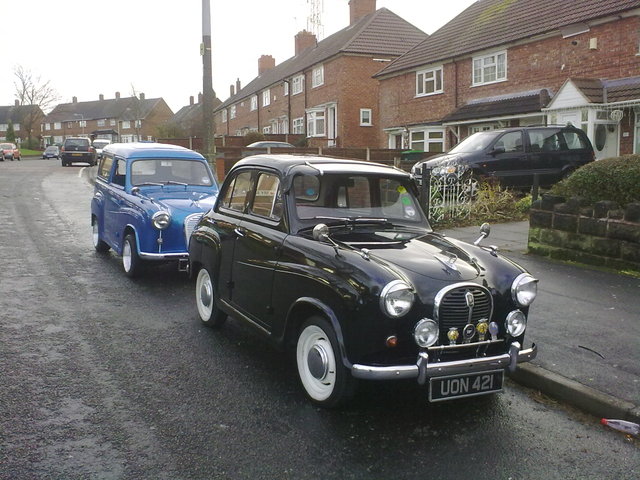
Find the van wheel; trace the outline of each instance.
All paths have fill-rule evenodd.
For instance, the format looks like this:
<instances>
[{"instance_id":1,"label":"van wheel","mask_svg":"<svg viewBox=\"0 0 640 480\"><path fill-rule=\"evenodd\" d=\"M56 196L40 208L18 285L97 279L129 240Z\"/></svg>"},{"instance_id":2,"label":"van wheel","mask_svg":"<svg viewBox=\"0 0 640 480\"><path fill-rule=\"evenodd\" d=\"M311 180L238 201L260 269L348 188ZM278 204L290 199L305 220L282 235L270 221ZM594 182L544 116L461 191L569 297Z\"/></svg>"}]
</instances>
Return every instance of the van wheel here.
<instances>
[{"instance_id":1,"label":"van wheel","mask_svg":"<svg viewBox=\"0 0 640 480\"><path fill-rule=\"evenodd\" d=\"M124 239L122 253L122 264L126 275L132 278L137 276L141 273L142 267L142 261L138 254L135 234L127 234Z\"/></svg>"},{"instance_id":2,"label":"van wheel","mask_svg":"<svg viewBox=\"0 0 640 480\"><path fill-rule=\"evenodd\" d=\"M99 232L98 220L94 218L92 224L92 239L95 250L99 253L106 253L110 248L108 244L103 241L100 237Z\"/></svg>"}]
</instances>

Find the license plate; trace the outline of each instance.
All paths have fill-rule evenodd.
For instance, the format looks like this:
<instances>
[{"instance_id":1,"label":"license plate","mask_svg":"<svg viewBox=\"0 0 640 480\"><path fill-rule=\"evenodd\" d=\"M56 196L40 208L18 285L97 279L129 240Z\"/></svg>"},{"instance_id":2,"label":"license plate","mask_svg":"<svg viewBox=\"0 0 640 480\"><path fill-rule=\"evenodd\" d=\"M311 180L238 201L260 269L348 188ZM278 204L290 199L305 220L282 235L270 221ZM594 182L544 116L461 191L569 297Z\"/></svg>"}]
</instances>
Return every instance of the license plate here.
<instances>
[{"instance_id":1,"label":"license plate","mask_svg":"<svg viewBox=\"0 0 640 480\"><path fill-rule=\"evenodd\" d=\"M72 156L81 156L84 154L80 153L72 153Z\"/></svg>"},{"instance_id":2,"label":"license plate","mask_svg":"<svg viewBox=\"0 0 640 480\"><path fill-rule=\"evenodd\" d=\"M471 374L466 374L442 377L435 377L430 379L429 400L431 402L443 401L455 398L460 398L480 395L497 392L502 390L504 375L503 369L494 371Z\"/></svg>"}]
</instances>

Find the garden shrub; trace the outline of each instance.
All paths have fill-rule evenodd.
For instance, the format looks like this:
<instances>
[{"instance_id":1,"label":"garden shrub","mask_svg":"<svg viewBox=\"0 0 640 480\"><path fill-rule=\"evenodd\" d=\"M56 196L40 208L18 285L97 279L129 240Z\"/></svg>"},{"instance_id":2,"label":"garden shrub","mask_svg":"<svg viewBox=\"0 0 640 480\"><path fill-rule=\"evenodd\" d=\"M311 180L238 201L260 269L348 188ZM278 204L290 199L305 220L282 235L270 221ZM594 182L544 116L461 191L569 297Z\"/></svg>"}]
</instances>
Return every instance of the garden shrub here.
<instances>
[{"instance_id":1,"label":"garden shrub","mask_svg":"<svg viewBox=\"0 0 640 480\"><path fill-rule=\"evenodd\" d=\"M244 144L245 146L258 141L262 141L265 140L265 136L263 133L253 130L245 134L243 138Z\"/></svg>"},{"instance_id":2,"label":"garden shrub","mask_svg":"<svg viewBox=\"0 0 640 480\"><path fill-rule=\"evenodd\" d=\"M551 193L567 198L576 197L583 197L590 205L602 200L613 201L624 207L630 203L640 201L640 155L636 154L605 159L592 162L578 169L567 178L552 187Z\"/></svg>"}]
</instances>

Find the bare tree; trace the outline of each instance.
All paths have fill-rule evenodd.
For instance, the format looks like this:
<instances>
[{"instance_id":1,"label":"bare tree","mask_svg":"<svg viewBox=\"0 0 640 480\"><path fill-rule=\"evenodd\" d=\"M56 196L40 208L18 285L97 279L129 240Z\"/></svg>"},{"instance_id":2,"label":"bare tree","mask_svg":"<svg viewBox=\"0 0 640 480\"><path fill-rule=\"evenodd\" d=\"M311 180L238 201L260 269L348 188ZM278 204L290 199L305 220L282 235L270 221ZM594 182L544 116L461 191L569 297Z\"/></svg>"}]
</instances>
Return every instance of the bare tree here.
<instances>
[{"instance_id":1,"label":"bare tree","mask_svg":"<svg viewBox=\"0 0 640 480\"><path fill-rule=\"evenodd\" d=\"M42 80L39 76L35 76L31 71L19 65L13 70L16 78L14 83L16 96L18 100L19 105L30 107L22 109L20 121L22 128L25 131L30 143L34 132L37 131L38 124L42 121L43 115L59 98L56 92L51 86L49 81Z\"/></svg>"}]
</instances>

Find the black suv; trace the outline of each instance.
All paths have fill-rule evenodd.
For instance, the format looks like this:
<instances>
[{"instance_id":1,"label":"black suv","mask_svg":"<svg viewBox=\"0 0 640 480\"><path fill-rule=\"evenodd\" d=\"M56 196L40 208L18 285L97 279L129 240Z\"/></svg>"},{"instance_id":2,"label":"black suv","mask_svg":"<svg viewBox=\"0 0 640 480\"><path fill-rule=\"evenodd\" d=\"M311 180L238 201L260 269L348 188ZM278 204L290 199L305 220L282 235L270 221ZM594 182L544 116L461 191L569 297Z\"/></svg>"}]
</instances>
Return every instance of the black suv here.
<instances>
[{"instance_id":1,"label":"black suv","mask_svg":"<svg viewBox=\"0 0 640 480\"><path fill-rule=\"evenodd\" d=\"M64 140L60 155L61 161L63 167L68 166L75 162L82 162L87 163L91 166L96 165L96 150L91 144L91 139L84 137L69 137Z\"/></svg>"},{"instance_id":2,"label":"black suv","mask_svg":"<svg viewBox=\"0 0 640 480\"><path fill-rule=\"evenodd\" d=\"M503 186L528 187L533 184L534 174L539 174L540 186L548 186L564 178L577 168L595 159L594 150L585 132L572 126L537 126L500 129L475 133L467 138L447 153L416 164L411 171L419 181L421 177L423 165L431 169L433 176L457 174L460 169L471 169L475 176L496 177Z\"/></svg>"}]
</instances>

